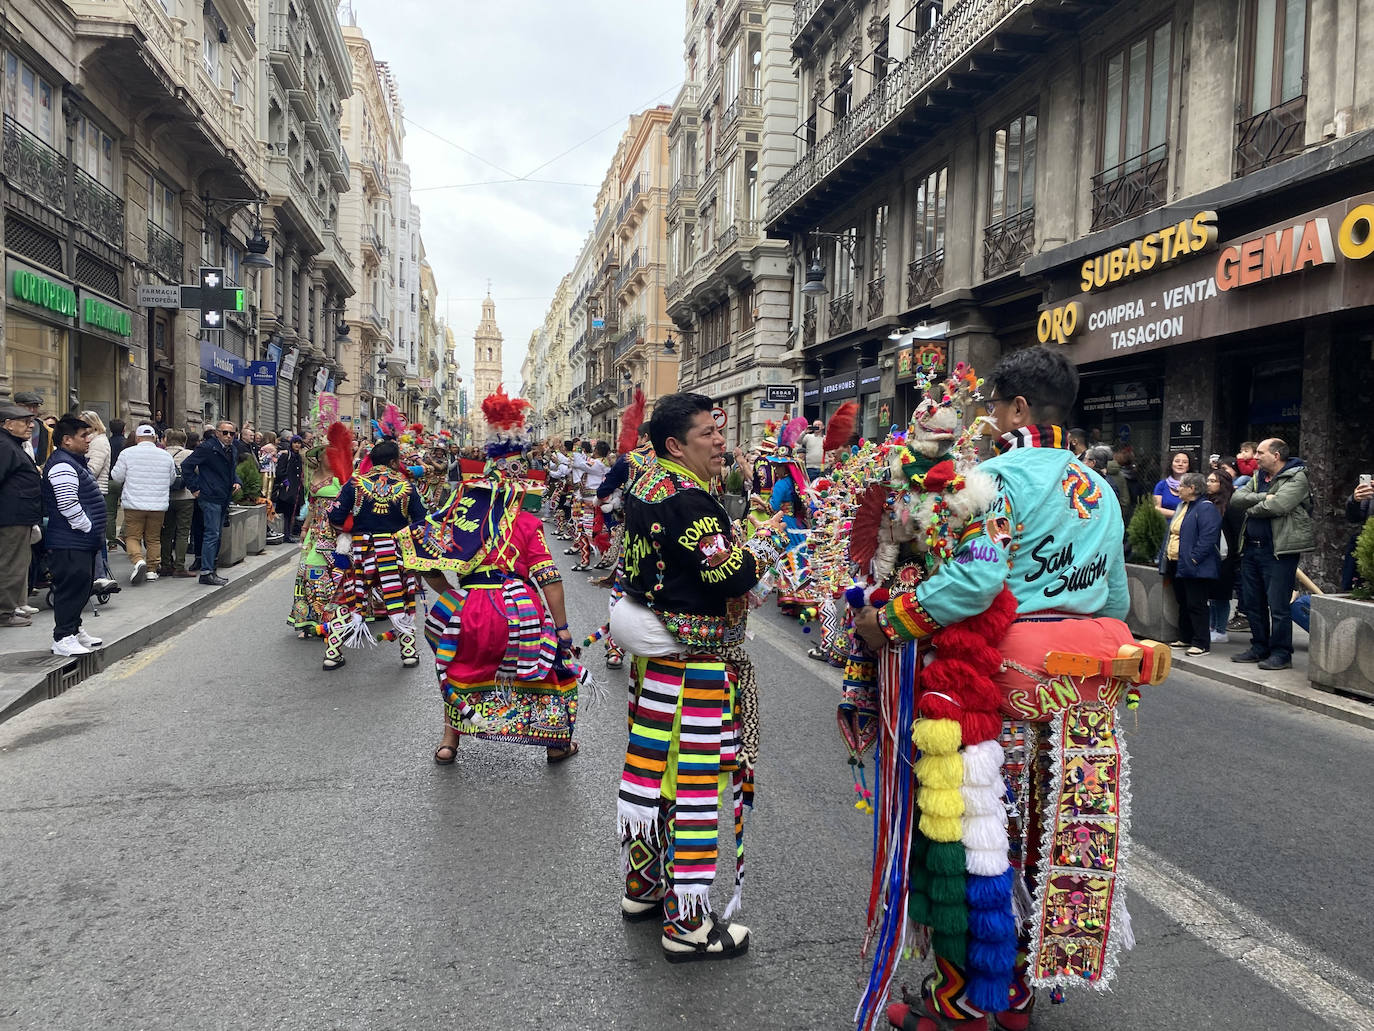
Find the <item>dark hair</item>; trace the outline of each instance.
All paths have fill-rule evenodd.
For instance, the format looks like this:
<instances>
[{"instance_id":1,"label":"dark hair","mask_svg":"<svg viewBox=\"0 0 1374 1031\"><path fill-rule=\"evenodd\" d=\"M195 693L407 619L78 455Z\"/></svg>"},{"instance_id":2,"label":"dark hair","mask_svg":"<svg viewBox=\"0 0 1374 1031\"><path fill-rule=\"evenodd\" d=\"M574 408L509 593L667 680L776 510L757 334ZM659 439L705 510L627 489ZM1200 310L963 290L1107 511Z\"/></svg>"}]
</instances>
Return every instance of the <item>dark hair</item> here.
<instances>
[{"instance_id":1,"label":"dark hair","mask_svg":"<svg viewBox=\"0 0 1374 1031\"><path fill-rule=\"evenodd\" d=\"M111 419L108 425L109 432L113 435L124 435L126 424L124 420L116 418L117 419Z\"/></svg>"},{"instance_id":2,"label":"dark hair","mask_svg":"<svg viewBox=\"0 0 1374 1031\"><path fill-rule=\"evenodd\" d=\"M656 402L653 414L649 422L649 434L657 456L668 458L672 457L667 448L667 439L672 438L684 441L698 413L712 411L713 403L710 397L699 393L681 392L665 396Z\"/></svg>"},{"instance_id":3,"label":"dark hair","mask_svg":"<svg viewBox=\"0 0 1374 1031\"><path fill-rule=\"evenodd\" d=\"M398 444L393 440L388 439L378 443L369 451L369 458L373 465L378 466L388 465L392 462L399 460L400 452Z\"/></svg>"},{"instance_id":4,"label":"dark hair","mask_svg":"<svg viewBox=\"0 0 1374 1031\"><path fill-rule=\"evenodd\" d=\"M595 446L595 454L599 457L604 458L608 456L610 452L610 447L608 443L604 441L599 441Z\"/></svg>"},{"instance_id":5,"label":"dark hair","mask_svg":"<svg viewBox=\"0 0 1374 1031\"><path fill-rule=\"evenodd\" d=\"M1280 438L1271 438L1266 442L1270 445L1270 450L1274 452L1281 462L1287 462L1291 456L1291 450L1288 444Z\"/></svg>"},{"instance_id":6,"label":"dark hair","mask_svg":"<svg viewBox=\"0 0 1374 1031\"><path fill-rule=\"evenodd\" d=\"M1257 449L1258 443L1254 441L1243 441L1239 446L1238 451L1249 450L1253 452Z\"/></svg>"},{"instance_id":7,"label":"dark hair","mask_svg":"<svg viewBox=\"0 0 1374 1031\"><path fill-rule=\"evenodd\" d=\"M1059 424L1072 412L1078 391L1079 373L1062 351L1042 346L1035 346L1009 353L1001 358L989 376L989 384L999 398L1011 399L1017 396L1023 396L1034 410L1038 421Z\"/></svg>"},{"instance_id":8,"label":"dark hair","mask_svg":"<svg viewBox=\"0 0 1374 1031\"><path fill-rule=\"evenodd\" d=\"M202 441L207 441L216 439L217 435L217 430L212 428L206 428L201 432Z\"/></svg>"},{"instance_id":9,"label":"dark hair","mask_svg":"<svg viewBox=\"0 0 1374 1031\"><path fill-rule=\"evenodd\" d=\"M65 415L57 420L51 432L52 438L59 446L68 437L76 437L84 430L91 428L89 423L74 416Z\"/></svg>"},{"instance_id":10,"label":"dark hair","mask_svg":"<svg viewBox=\"0 0 1374 1031\"><path fill-rule=\"evenodd\" d=\"M1084 429L1075 427L1069 429L1068 434L1070 437L1076 439L1081 442L1086 443L1088 439L1087 433Z\"/></svg>"},{"instance_id":11,"label":"dark hair","mask_svg":"<svg viewBox=\"0 0 1374 1031\"><path fill-rule=\"evenodd\" d=\"M1217 477L1219 485L1219 490L1213 502L1220 510L1225 511L1234 493L1234 486L1233 477L1227 467L1224 465L1211 471L1208 475Z\"/></svg>"},{"instance_id":12,"label":"dark hair","mask_svg":"<svg viewBox=\"0 0 1374 1031\"><path fill-rule=\"evenodd\" d=\"M563 446L565 450L571 451L573 449L575 441L572 439L565 439L563 442Z\"/></svg>"}]
</instances>

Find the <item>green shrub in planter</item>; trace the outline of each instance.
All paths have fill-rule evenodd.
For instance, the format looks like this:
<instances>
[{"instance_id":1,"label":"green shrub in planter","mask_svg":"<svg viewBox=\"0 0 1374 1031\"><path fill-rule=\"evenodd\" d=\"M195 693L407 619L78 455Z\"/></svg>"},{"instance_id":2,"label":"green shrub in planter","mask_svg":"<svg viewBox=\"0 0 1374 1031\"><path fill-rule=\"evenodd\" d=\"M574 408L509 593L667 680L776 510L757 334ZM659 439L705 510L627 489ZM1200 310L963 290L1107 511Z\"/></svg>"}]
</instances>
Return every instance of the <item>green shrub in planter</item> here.
<instances>
[{"instance_id":1,"label":"green shrub in planter","mask_svg":"<svg viewBox=\"0 0 1374 1031\"><path fill-rule=\"evenodd\" d=\"M1153 564L1158 556L1160 547L1168 530L1165 518L1154 506L1151 499L1146 498L1138 502L1127 528L1127 538L1131 546L1132 561L1139 564Z\"/></svg>"},{"instance_id":2,"label":"green shrub in planter","mask_svg":"<svg viewBox=\"0 0 1374 1031\"><path fill-rule=\"evenodd\" d=\"M1357 538L1355 550L1356 584L1352 592L1352 597L1368 600L1374 599L1374 518L1370 518L1365 524Z\"/></svg>"}]
</instances>

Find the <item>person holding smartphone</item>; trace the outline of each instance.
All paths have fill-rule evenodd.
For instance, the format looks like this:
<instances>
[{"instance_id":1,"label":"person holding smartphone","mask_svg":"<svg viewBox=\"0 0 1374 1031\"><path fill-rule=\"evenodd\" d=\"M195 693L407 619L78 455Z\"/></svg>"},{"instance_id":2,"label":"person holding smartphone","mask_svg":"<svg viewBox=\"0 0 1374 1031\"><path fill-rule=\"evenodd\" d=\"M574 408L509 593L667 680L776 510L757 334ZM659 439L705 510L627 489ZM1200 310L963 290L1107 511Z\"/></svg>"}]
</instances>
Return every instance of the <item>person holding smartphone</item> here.
<instances>
[{"instance_id":1,"label":"person holding smartphone","mask_svg":"<svg viewBox=\"0 0 1374 1031\"><path fill-rule=\"evenodd\" d=\"M1355 547L1360 531L1368 520L1374 517L1374 474L1364 473L1359 475L1356 487L1346 502L1346 514L1347 522L1356 525L1345 550L1341 581L1341 590L1350 591L1356 584Z\"/></svg>"}]
</instances>

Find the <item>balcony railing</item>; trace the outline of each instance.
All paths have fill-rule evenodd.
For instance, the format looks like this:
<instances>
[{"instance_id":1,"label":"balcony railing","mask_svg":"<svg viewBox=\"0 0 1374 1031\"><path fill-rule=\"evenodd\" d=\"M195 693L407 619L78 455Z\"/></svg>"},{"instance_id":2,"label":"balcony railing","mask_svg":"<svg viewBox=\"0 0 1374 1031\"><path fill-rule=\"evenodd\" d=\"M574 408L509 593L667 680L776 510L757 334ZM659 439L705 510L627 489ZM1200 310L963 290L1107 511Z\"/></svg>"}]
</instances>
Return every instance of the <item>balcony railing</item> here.
<instances>
[{"instance_id":1,"label":"balcony railing","mask_svg":"<svg viewBox=\"0 0 1374 1031\"><path fill-rule=\"evenodd\" d=\"M1016 9L1030 0L959 0L935 25L912 42L910 56L883 78L864 99L779 180L771 191L766 221L772 223L869 140L898 117L947 70L976 46L987 34ZM824 0L796 0L794 30L799 34Z\"/></svg>"},{"instance_id":2,"label":"balcony railing","mask_svg":"<svg viewBox=\"0 0 1374 1031\"><path fill-rule=\"evenodd\" d=\"M813 307L803 310L802 327L802 339L803 347L814 345L816 341L817 327L817 309Z\"/></svg>"},{"instance_id":3,"label":"balcony railing","mask_svg":"<svg viewBox=\"0 0 1374 1031\"><path fill-rule=\"evenodd\" d=\"M372 250L379 257L386 253L386 249L377 230L373 225L366 223L362 226L361 237L363 246Z\"/></svg>"},{"instance_id":4,"label":"balcony railing","mask_svg":"<svg viewBox=\"0 0 1374 1031\"><path fill-rule=\"evenodd\" d=\"M1165 202L1167 190L1168 144L1160 144L1152 149L1093 176L1091 181L1093 208L1091 229L1095 231L1158 207Z\"/></svg>"},{"instance_id":5,"label":"balcony railing","mask_svg":"<svg viewBox=\"0 0 1374 1031\"><path fill-rule=\"evenodd\" d=\"M98 182L79 167L75 172L74 216L78 223L89 232L118 249L124 249L125 217L125 207L123 198Z\"/></svg>"},{"instance_id":6,"label":"balcony railing","mask_svg":"<svg viewBox=\"0 0 1374 1031\"><path fill-rule=\"evenodd\" d=\"M761 101L762 89L755 87L741 88L736 97L727 108L721 120L722 128L729 127L741 116L750 117L758 117L761 113Z\"/></svg>"},{"instance_id":7,"label":"balcony railing","mask_svg":"<svg viewBox=\"0 0 1374 1031\"><path fill-rule=\"evenodd\" d=\"M12 182L31 197L62 213L66 211L65 189L68 172L67 158L26 129L10 116L6 114L3 119L3 145L6 173Z\"/></svg>"},{"instance_id":8,"label":"balcony railing","mask_svg":"<svg viewBox=\"0 0 1374 1031\"><path fill-rule=\"evenodd\" d=\"M924 303L943 290L944 249L939 249L919 258L914 259L908 264L907 273L908 306L913 307Z\"/></svg>"},{"instance_id":9,"label":"balcony railing","mask_svg":"<svg viewBox=\"0 0 1374 1031\"><path fill-rule=\"evenodd\" d=\"M699 366L703 368L730 361L732 350L732 341L727 341L702 354L699 360Z\"/></svg>"},{"instance_id":10,"label":"balcony railing","mask_svg":"<svg viewBox=\"0 0 1374 1031\"><path fill-rule=\"evenodd\" d=\"M299 88L304 84L303 43L299 25L292 22L284 12L272 11L269 16L268 37L269 58L286 80L287 88Z\"/></svg>"},{"instance_id":11,"label":"balcony railing","mask_svg":"<svg viewBox=\"0 0 1374 1031\"><path fill-rule=\"evenodd\" d=\"M829 303L829 336L835 336L849 331L853 328L854 310L854 295L851 291L832 299Z\"/></svg>"},{"instance_id":12,"label":"balcony railing","mask_svg":"<svg viewBox=\"0 0 1374 1031\"><path fill-rule=\"evenodd\" d=\"M792 34L793 41L800 36L813 16L826 0L795 0L794 7L794 20Z\"/></svg>"},{"instance_id":13,"label":"balcony railing","mask_svg":"<svg viewBox=\"0 0 1374 1031\"><path fill-rule=\"evenodd\" d=\"M360 379L360 390L364 393L371 395L375 395L377 391L377 380L375 374L370 373L362 373Z\"/></svg>"},{"instance_id":14,"label":"balcony railing","mask_svg":"<svg viewBox=\"0 0 1374 1031\"><path fill-rule=\"evenodd\" d=\"M184 253L184 243L171 234L149 220L147 227L148 262L155 272L170 283L180 285L183 281Z\"/></svg>"},{"instance_id":15,"label":"balcony railing","mask_svg":"<svg viewBox=\"0 0 1374 1031\"><path fill-rule=\"evenodd\" d=\"M697 186L697 176L693 173L683 173L669 190L669 207L676 205L685 194L694 194Z\"/></svg>"},{"instance_id":16,"label":"balcony railing","mask_svg":"<svg viewBox=\"0 0 1374 1031\"><path fill-rule=\"evenodd\" d=\"M362 306L362 313L364 318L379 332L384 332L387 327L387 320L376 305L370 302L365 302Z\"/></svg>"},{"instance_id":17,"label":"balcony railing","mask_svg":"<svg viewBox=\"0 0 1374 1031\"><path fill-rule=\"evenodd\" d=\"M617 338L613 346L613 359L619 359L643 337L646 322L643 316L636 316L627 325L627 329L621 336Z\"/></svg>"},{"instance_id":18,"label":"balcony railing","mask_svg":"<svg viewBox=\"0 0 1374 1031\"><path fill-rule=\"evenodd\" d=\"M640 267L642 260L640 248L636 248L625 261L617 276L616 283L616 294L621 293Z\"/></svg>"},{"instance_id":19,"label":"balcony railing","mask_svg":"<svg viewBox=\"0 0 1374 1031\"><path fill-rule=\"evenodd\" d=\"M880 318L883 314L885 306L886 277L883 275L868 281L866 290L865 307L865 320L870 321Z\"/></svg>"},{"instance_id":20,"label":"balcony railing","mask_svg":"<svg viewBox=\"0 0 1374 1031\"><path fill-rule=\"evenodd\" d=\"M984 238L984 277L989 278L1017 268L1029 257L1033 250L1035 213L1033 206L987 227Z\"/></svg>"},{"instance_id":21,"label":"balcony railing","mask_svg":"<svg viewBox=\"0 0 1374 1031\"><path fill-rule=\"evenodd\" d=\"M635 201L643 190L642 176L637 176L627 189L619 207L617 221L617 225L625 222L629 214L633 209Z\"/></svg>"},{"instance_id":22,"label":"balcony railing","mask_svg":"<svg viewBox=\"0 0 1374 1031\"><path fill-rule=\"evenodd\" d=\"M1305 146L1306 98L1304 94L1239 122L1236 127L1235 162L1235 177L1240 177L1273 163L1301 152Z\"/></svg>"},{"instance_id":23,"label":"balcony railing","mask_svg":"<svg viewBox=\"0 0 1374 1031\"><path fill-rule=\"evenodd\" d=\"M758 221L750 219L742 219L734 222L725 228L718 239L716 247L716 252L723 255L729 250L742 244L749 245L755 242L758 236Z\"/></svg>"}]
</instances>

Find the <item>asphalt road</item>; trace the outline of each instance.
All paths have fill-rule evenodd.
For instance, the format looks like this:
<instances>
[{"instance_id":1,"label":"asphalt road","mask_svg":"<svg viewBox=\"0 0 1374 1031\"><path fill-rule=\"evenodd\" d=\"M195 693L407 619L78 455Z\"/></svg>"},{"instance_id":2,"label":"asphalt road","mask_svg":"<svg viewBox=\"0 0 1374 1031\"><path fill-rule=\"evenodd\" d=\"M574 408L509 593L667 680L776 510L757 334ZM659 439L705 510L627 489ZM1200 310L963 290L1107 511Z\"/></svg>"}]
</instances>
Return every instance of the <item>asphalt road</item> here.
<instances>
[{"instance_id":1,"label":"asphalt road","mask_svg":"<svg viewBox=\"0 0 1374 1031\"><path fill-rule=\"evenodd\" d=\"M661 959L654 927L621 923L613 801L624 748L623 673L609 673L610 700L581 711L578 758L550 769L541 750L466 741L453 768L431 763L441 716L431 668L402 671L394 645L351 655L340 673L321 672L319 642L297 642L286 628L292 573L283 571L172 639L119 663L65 695L0 726L0 1029L647 1028L848 1029L865 971L859 955L870 846L832 719L839 674L804 658L805 636L770 608L753 620L764 710L758 811L748 821L744 920L754 929L753 951L737 963L670 966ZM1270 700L1180 674L1125 720L1133 762L1135 846L1131 904L1138 941L1111 993L1074 993L1063 1007L1044 1005L1033 1026L1077 1031L1168 1028L1306 1029L1374 1026L1374 916L1368 860L1374 840L1368 793L1374 735ZM582 632L604 619L605 593L569 573L573 630ZM915 986L921 975L914 961L901 979Z\"/></svg>"}]
</instances>

